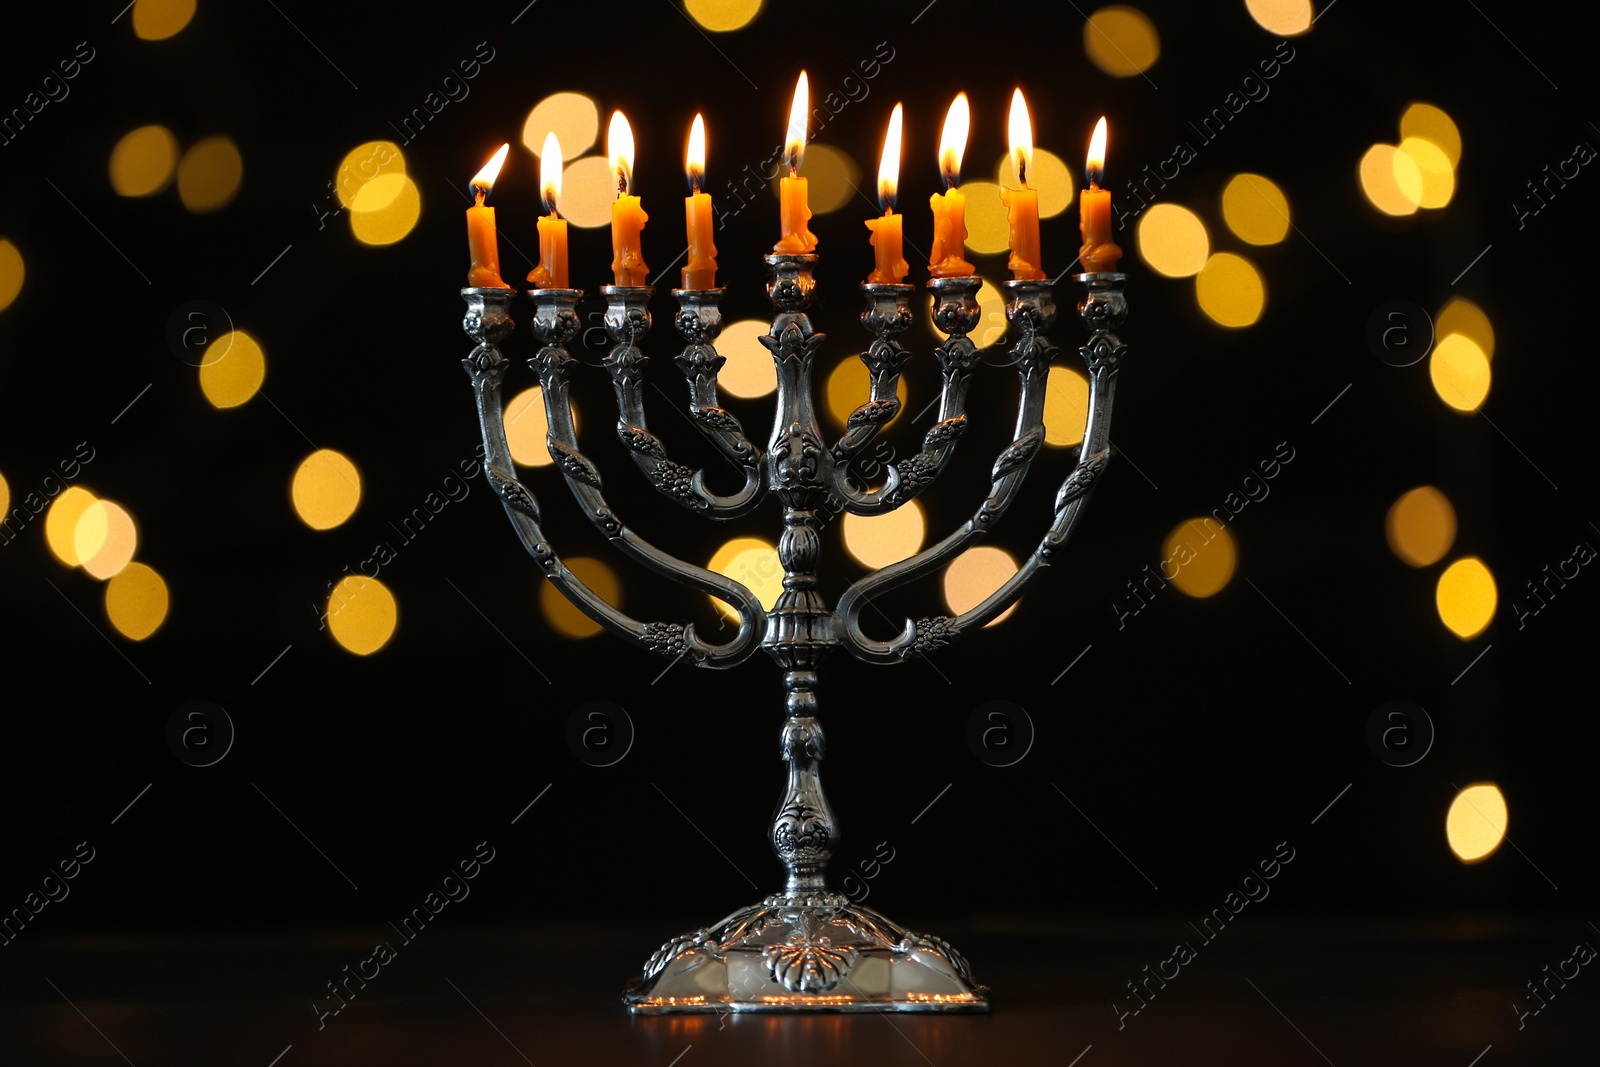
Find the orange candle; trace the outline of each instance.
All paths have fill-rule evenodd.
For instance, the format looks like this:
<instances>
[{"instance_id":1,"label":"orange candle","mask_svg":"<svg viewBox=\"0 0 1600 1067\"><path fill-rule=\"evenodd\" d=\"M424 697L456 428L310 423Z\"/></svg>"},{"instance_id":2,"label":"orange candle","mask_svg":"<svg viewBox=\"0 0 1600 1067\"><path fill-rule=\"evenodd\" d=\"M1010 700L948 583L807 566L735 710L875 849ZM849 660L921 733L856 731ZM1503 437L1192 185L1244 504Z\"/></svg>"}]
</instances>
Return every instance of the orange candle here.
<instances>
[{"instance_id":1,"label":"orange candle","mask_svg":"<svg viewBox=\"0 0 1600 1067\"><path fill-rule=\"evenodd\" d=\"M613 113L608 129L607 148L618 193L612 209L611 231L613 250L612 268L615 286L643 286L647 284L647 268L642 257L641 232L647 220L638 196L630 195L634 146L631 128L619 110Z\"/></svg>"},{"instance_id":2,"label":"orange candle","mask_svg":"<svg viewBox=\"0 0 1600 1067\"><path fill-rule=\"evenodd\" d=\"M716 287L716 250L713 240L713 213L710 195L701 191L704 182L706 149L703 117L697 113L692 124L686 158L686 170L692 191L685 201L685 214L688 245L686 264L682 271L682 289L711 289Z\"/></svg>"},{"instance_id":3,"label":"orange candle","mask_svg":"<svg viewBox=\"0 0 1600 1067\"><path fill-rule=\"evenodd\" d=\"M506 158L510 145L504 144L470 182L475 196L475 204L466 210L471 265L469 269L468 287L510 288L500 277L494 207L485 206L485 200Z\"/></svg>"},{"instance_id":4,"label":"orange candle","mask_svg":"<svg viewBox=\"0 0 1600 1067\"><path fill-rule=\"evenodd\" d=\"M1037 190L1028 189L1026 178L1032 155L1031 121L1020 89L1015 89L1008 119L1013 164L1021 187L1015 190L1000 189L1001 199L1008 208L1008 221L1010 254L1008 264L1014 280L1043 280L1045 275L1041 267L1038 198Z\"/></svg>"},{"instance_id":5,"label":"orange candle","mask_svg":"<svg viewBox=\"0 0 1600 1067\"><path fill-rule=\"evenodd\" d=\"M560 147L556 135L552 132L547 135L540 163L541 195L547 214L537 220L540 245L540 262L526 278L535 288L568 288L568 260L567 221L559 217L557 209L563 164Z\"/></svg>"},{"instance_id":6,"label":"orange candle","mask_svg":"<svg viewBox=\"0 0 1600 1067\"><path fill-rule=\"evenodd\" d=\"M897 102L893 110L880 159L878 190L879 203L884 213L881 218L866 220L866 226L872 233L870 241L875 250L875 267L866 280L874 284L902 284L910 267L903 255L902 216L895 215L893 209L895 200L902 138L903 106Z\"/></svg>"},{"instance_id":7,"label":"orange candle","mask_svg":"<svg viewBox=\"0 0 1600 1067\"><path fill-rule=\"evenodd\" d=\"M1099 182L1103 176L1107 139L1107 120L1101 116L1094 130L1086 164L1086 176L1089 184L1080 194L1080 229L1083 243L1080 252L1080 261L1085 273L1114 271L1123 251L1111 238L1111 195L1109 190L1100 188Z\"/></svg>"},{"instance_id":8,"label":"orange candle","mask_svg":"<svg viewBox=\"0 0 1600 1067\"><path fill-rule=\"evenodd\" d=\"M811 253L817 245L817 238L809 231L808 224L812 216L808 203L808 179L798 176L807 136L809 100L807 74L801 71L791 106L786 144L786 152L789 174L780 180L780 210L782 237L772 248L775 253L788 254Z\"/></svg>"},{"instance_id":9,"label":"orange candle","mask_svg":"<svg viewBox=\"0 0 1600 1067\"><path fill-rule=\"evenodd\" d=\"M928 271L932 277L972 276L974 265L964 259L964 245L967 235L965 223L965 196L956 188L970 124L969 104L964 93L959 93L949 108L941 136L940 169L946 188L945 192L931 194L930 203L934 218L934 233Z\"/></svg>"}]
</instances>

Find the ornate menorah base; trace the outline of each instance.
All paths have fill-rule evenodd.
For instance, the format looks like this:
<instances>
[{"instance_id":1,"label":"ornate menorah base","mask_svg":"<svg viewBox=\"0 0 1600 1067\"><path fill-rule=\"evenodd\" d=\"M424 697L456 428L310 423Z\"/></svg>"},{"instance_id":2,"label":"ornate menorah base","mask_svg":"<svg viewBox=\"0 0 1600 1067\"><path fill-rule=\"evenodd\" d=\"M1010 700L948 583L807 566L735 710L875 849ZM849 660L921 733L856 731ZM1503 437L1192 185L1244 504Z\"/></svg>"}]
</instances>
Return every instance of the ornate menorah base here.
<instances>
[{"instance_id":1,"label":"ornate menorah base","mask_svg":"<svg viewBox=\"0 0 1600 1067\"><path fill-rule=\"evenodd\" d=\"M966 962L945 940L905 930L874 910L852 903L845 895L830 893L794 897L781 893L736 912L712 926L670 940L649 959L639 982L623 996L629 1012L638 1015L693 1013L831 1011L988 1012L987 987L974 984Z\"/></svg>"}]
</instances>

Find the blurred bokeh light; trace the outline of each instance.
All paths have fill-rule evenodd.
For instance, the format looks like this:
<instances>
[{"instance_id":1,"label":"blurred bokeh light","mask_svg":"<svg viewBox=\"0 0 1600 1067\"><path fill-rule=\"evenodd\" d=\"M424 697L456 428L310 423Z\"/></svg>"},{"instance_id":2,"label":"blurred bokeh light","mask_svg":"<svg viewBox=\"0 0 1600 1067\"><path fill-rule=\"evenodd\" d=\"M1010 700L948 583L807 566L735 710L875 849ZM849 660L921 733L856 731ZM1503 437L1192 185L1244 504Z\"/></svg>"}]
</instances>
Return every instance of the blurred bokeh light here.
<instances>
[{"instance_id":1,"label":"blurred bokeh light","mask_svg":"<svg viewBox=\"0 0 1600 1067\"><path fill-rule=\"evenodd\" d=\"M1040 218L1048 218L1060 214L1072 206L1075 188L1071 169L1061 157L1045 149L1035 147L1027 175L1028 187L1037 191ZM1016 176L1014 156L1008 152L1001 160L996 171L996 181L1000 186L1010 189L1021 188Z\"/></svg>"},{"instance_id":2,"label":"blurred bokeh light","mask_svg":"<svg viewBox=\"0 0 1600 1067\"><path fill-rule=\"evenodd\" d=\"M156 632L168 615L170 604L168 588L160 574L148 565L131 561L107 582L104 593L104 607L109 622L122 635L132 640L144 640Z\"/></svg>"},{"instance_id":3,"label":"blurred bokeh light","mask_svg":"<svg viewBox=\"0 0 1600 1067\"><path fill-rule=\"evenodd\" d=\"M775 391L777 380L772 353L757 340L769 333L771 322L747 318L734 322L724 327L717 341L717 352L727 360L718 375L719 397L723 394L745 399L763 397Z\"/></svg>"},{"instance_id":4,"label":"blurred bokeh light","mask_svg":"<svg viewBox=\"0 0 1600 1067\"><path fill-rule=\"evenodd\" d=\"M846 549L853 558L865 567L876 570L909 557L922 547L926 530L924 512L917 500L910 500L889 514L865 516L846 513L842 520L842 537Z\"/></svg>"},{"instance_id":5,"label":"blurred bokeh light","mask_svg":"<svg viewBox=\"0 0 1600 1067\"><path fill-rule=\"evenodd\" d=\"M1445 494L1433 486L1421 486L1404 493L1393 503L1386 516L1385 529L1390 549L1399 559L1413 567L1428 566L1443 558L1454 542L1457 526L1454 509Z\"/></svg>"},{"instance_id":6,"label":"blurred bokeh light","mask_svg":"<svg viewBox=\"0 0 1600 1067\"><path fill-rule=\"evenodd\" d=\"M1258 321L1264 309L1266 297L1264 280L1256 269L1247 259L1232 253L1213 254L1196 277L1196 295L1200 308L1218 324L1229 327L1246 327Z\"/></svg>"},{"instance_id":7,"label":"blurred bokeh light","mask_svg":"<svg viewBox=\"0 0 1600 1067\"><path fill-rule=\"evenodd\" d=\"M1242 173L1234 176L1225 187L1222 196L1222 209L1225 222L1237 237L1253 245L1270 245L1282 241L1290 228L1290 209L1286 196L1274 182L1259 174Z\"/></svg>"},{"instance_id":8,"label":"blurred bokeh light","mask_svg":"<svg viewBox=\"0 0 1600 1067\"><path fill-rule=\"evenodd\" d=\"M1196 598L1210 597L1226 587L1235 573L1237 564L1237 550L1230 532L1210 517L1200 517L1180 523L1168 535L1162 545L1161 577L1166 578L1169 569L1175 572L1169 581L1183 593Z\"/></svg>"},{"instance_id":9,"label":"blurred bokeh light","mask_svg":"<svg viewBox=\"0 0 1600 1067\"><path fill-rule=\"evenodd\" d=\"M366 184L381 175L406 174L407 163L402 150L393 141L377 140L363 143L350 150L341 161L334 178L334 189L337 199L343 207L351 207ZM385 204L369 200L366 210L376 210ZM390 186L396 192L387 195L389 200L398 194L398 186Z\"/></svg>"},{"instance_id":10,"label":"blurred bokeh light","mask_svg":"<svg viewBox=\"0 0 1600 1067\"><path fill-rule=\"evenodd\" d=\"M703 28L716 32L728 32L741 29L755 19L762 9L762 0L684 0L685 11Z\"/></svg>"},{"instance_id":11,"label":"blurred bokeh light","mask_svg":"<svg viewBox=\"0 0 1600 1067\"><path fill-rule=\"evenodd\" d=\"M1088 378L1071 366L1056 364L1050 367L1047 377L1045 407L1043 415L1046 446L1071 447L1081 443L1087 414L1089 387Z\"/></svg>"},{"instance_id":12,"label":"blurred bokeh light","mask_svg":"<svg viewBox=\"0 0 1600 1067\"><path fill-rule=\"evenodd\" d=\"M871 388L871 376L865 364L857 356L846 356L828 376L824 388L824 407L840 428L846 428L850 414L869 400ZM884 426L891 426L906 413L907 392L906 379L902 376L897 380L896 393L901 405L895 416Z\"/></svg>"},{"instance_id":13,"label":"blurred bokeh light","mask_svg":"<svg viewBox=\"0 0 1600 1067\"><path fill-rule=\"evenodd\" d=\"M1364 194L1373 205L1386 214L1394 216L1407 216L1417 212L1423 193L1423 182L1421 172L1412 157L1400 152L1396 146L1387 144L1373 144L1363 156L1358 167L1358 177Z\"/></svg>"},{"instance_id":14,"label":"blurred bokeh light","mask_svg":"<svg viewBox=\"0 0 1600 1067\"><path fill-rule=\"evenodd\" d=\"M1430 141L1443 151L1451 167L1459 165L1463 143L1457 126L1448 114L1436 106L1425 103L1413 103L1402 116L1399 129L1402 140L1417 137Z\"/></svg>"},{"instance_id":15,"label":"blurred bokeh light","mask_svg":"<svg viewBox=\"0 0 1600 1067\"><path fill-rule=\"evenodd\" d=\"M966 550L956 557L945 570L943 581L943 595L948 607L956 616L977 607L1015 574L1019 568L1013 557L1002 548L979 545ZM1013 604L986 625L993 626L1005 620L1015 611L1017 604Z\"/></svg>"},{"instance_id":16,"label":"blurred bokeh light","mask_svg":"<svg viewBox=\"0 0 1600 1067\"><path fill-rule=\"evenodd\" d=\"M613 202L616 198L616 188L611 168L606 158L598 155L577 159L565 165L562 174L562 183L558 206L560 215L573 225L582 228L593 228L610 225Z\"/></svg>"},{"instance_id":17,"label":"blurred bokeh light","mask_svg":"<svg viewBox=\"0 0 1600 1067\"><path fill-rule=\"evenodd\" d=\"M1492 572L1479 558L1470 556L1455 561L1441 574L1436 587L1436 605L1440 619L1451 632L1464 640L1471 639L1485 630L1492 620L1497 606L1497 588Z\"/></svg>"},{"instance_id":18,"label":"blurred bokeh light","mask_svg":"<svg viewBox=\"0 0 1600 1067\"><path fill-rule=\"evenodd\" d=\"M392 244L404 238L413 230L421 214L420 192L411 177L404 173L391 172L379 175L363 184L352 200L350 208L350 223L353 235L364 244L379 246Z\"/></svg>"},{"instance_id":19,"label":"blurred bokeh light","mask_svg":"<svg viewBox=\"0 0 1600 1067\"><path fill-rule=\"evenodd\" d=\"M1435 333L1441 339L1451 334L1462 334L1474 342L1488 361L1494 358L1495 337L1493 328L1487 316L1480 307L1467 299L1458 297L1451 300L1438 315L1435 322Z\"/></svg>"},{"instance_id":20,"label":"blurred bokeh light","mask_svg":"<svg viewBox=\"0 0 1600 1067\"><path fill-rule=\"evenodd\" d=\"M1396 151L1409 158L1416 166L1421 182L1421 188L1417 200L1419 208L1438 209L1448 205L1454 194L1455 184L1454 170L1445 152L1431 141L1418 137L1403 139Z\"/></svg>"},{"instance_id":21,"label":"blurred bokeh light","mask_svg":"<svg viewBox=\"0 0 1600 1067\"><path fill-rule=\"evenodd\" d=\"M1488 359L1482 349L1464 333L1451 333L1440 340L1430 355L1430 377L1437 394L1449 407L1464 413L1476 412L1486 398L1491 385L1492 373Z\"/></svg>"},{"instance_id":22,"label":"blurred bokeh light","mask_svg":"<svg viewBox=\"0 0 1600 1067\"><path fill-rule=\"evenodd\" d=\"M386 645L396 629L398 618L396 599L387 587L376 579L358 575L350 575L341 580L333 589L327 604L326 624L330 634L341 647L357 655L370 655Z\"/></svg>"},{"instance_id":23,"label":"blurred bokeh light","mask_svg":"<svg viewBox=\"0 0 1600 1067\"><path fill-rule=\"evenodd\" d=\"M199 370L200 386L208 401L216 408L225 409L242 405L254 396L265 378L265 355L258 342L246 331L234 329L218 336L205 348Z\"/></svg>"},{"instance_id":24,"label":"blurred bokeh light","mask_svg":"<svg viewBox=\"0 0 1600 1067\"><path fill-rule=\"evenodd\" d=\"M1094 11L1086 21L1083 34L1084 49L1089 59L1104 72L1115 77L1128 77L1143 73L1155 63L1160 53L1160 42L1155 26L1140 10L1122 5L1113 5Z\"/></svg>"},{"instance_id":25,"label":"blurred bokeh light","mask_svg":"<svg viewBox=\"0 0 1600 1067\"><path fill-rule=\"evenodd\" d=\"M1496 850L1504 838L1508 824L1508 808L1502 792L1493 783L1480 783L1463 788L1450 804L1446 819L1446 836L1450 848L1460 860L1469 864L1486 858Z\"/></svg>"},{"instance_id":26,"label":"blurred bokeh light","mask_svg":"<svg viewBox=\"0 0 1600 1067\"><path fill-rule=\"evenodd\" d=\"M324 530L335 528L343 523L354 513L361 499L361 479L357 468L344 454L331 449L319 449L306 457L295 471L291 485L291 497L294 508L300 519L313 529Z\"/></svg>"},{"instance_id":27,"label":"blurred bokeh light","mask_svg":"<svg viewBox=\"0 0 1600 1067\"><path fill-rule=\"evenodd\" d=\"M123 136L113 147L108 164L110 182L115 192L124 197L145 197L160 192L169 186L176 172L179 146L176 137L165 126L147 125L133 130Z\"/></svg>"},{"instance_id":28,"label":"blurred bokeh light","mask_svg":"<svg viewBox=\"0 0 1600 1067\"><path fill-rule=\"evenodd\" d=\"M242 158L236 145L227 136L213 136L199 141L186 150L177 166L177 182L180 199L187 209L196 213L207 213L221 209L233 200L241 184L243 172Z\"/></svg>"},{"instance_id":29,"label":"blurred bokeh light","mask_svg":"<svg viewBox=\"0 0 1600 1067\"><path fill-rule=\"evenodd\" d=\"M539 579L539 602L541 611L547 623L557 632L565 636L577 639L585 638L602 632L603 627L591 619L580 610L549 580ZM599 597L615 607L620 607L621 584L616 574L602 561L586 557L577 557L563 561L571 572L586 586Z\"/></svg>"},{"instance_id":30,"label":"blurred bokeh light","mask_svg":"<svg viewBox=\"0 0 1600 1067\"><path fill-rule=\"evenodd\" d=\"M600 124L600 112L597 102L582 92L562 91L547 96L534 105L525 118L521 139L524 146L536 157L541 155L547 134L554 132L566 158L575 160L596 143Z\"/></svg>"},{"instance_id":31,"label":"blurred bokeh light","mask_svg":"<svg viewBox=\"0 0 1600 1067\"><path fill-rule=\"evenodd\" d=\"M84 571L97 579L106 580L121 572L131 561L137 549L137 529L132 517L122 506L108 500L96 499L78 519L74 532L74 549Z\"/></svg>"},{"instance_id":32,"label":"blurred bokeh light","mask_svg":"<svg viewBox=\"0 0 1600 1067\"><path fill-rule=\"evenodd\" d=\"M968 232L965 247L977 254L994 254L1006 252L1009 246L1008 212L1000 197L1000 185L987 181L962 182L961 189L967 199L966 223Z\"/></svg>"},{"instance_id":33,"label":"blurred bokeh light","mask_svg":"<svg viewBox=\"0 0 1600 1067\"><path fill-rule=\"evenodd\" d=\"M132 12L132 25L137 38L150 41L162 40L174 36L186 27L196 12L196 0L135 0Z\"/></svg>"},{"instance_id":34,"label":"blurred bokeh light","mask_svg":"<svg viewBox=\"0 0 1600 1067\"><path fill-rule=\"evenodd\" d=\"M1313 20L1313 10L1309 0L1245 0L1247 9L1252 18L1264 29L1280 37L1288 37L1302 34L1310 30Z\"/></svg>"},{"instance_id":35,"label":"blurred bokeh light","mask_svg":"<svg viewBox=\"0 0 1600 1067\"><path fill-rule=\"evenodd\" d=\"M831 145L823 144L807 144L798 174L808 179L808 205L815 215L823 215L837 210L855 198L861 181L861 169L849 155ZM775 197L780 193L781 179L788 172L785 168L769 185ZM874 190L863 190L868 196L876 198ZM877 203L875 199L862 202L862 206Z\"/></svg>"},{"instance_id":36,"label":"blurred bokeh light","mask_svg":"<svg viewBox=\"0 0 1600 1067\"><path fill-rule=\"evenodd\" d=\"M1204 223L1197 214L1185 207L1168 203L1155 203L1142 212L1136 227L1137 246L1141 256L1154 271L1169 277L1188 277L1198 274L1206 265L1210 252L1209 237Z\"/></svg>"},{"instance_id":37,"label":"blurred bokeh light","mask_svg":"<svg viewBox=\"0 0 1600 1067\"><path fill-rule=\"evenodd\" d=\"M83 561L76 548L76 532L79 521L98 498L82 486L69 486L56 497L47 510L45 518L45 534L47 545L59 561L69 567L79 567Z\"/></svg>"},{"instance_id":38,"label":"blurred bokeh light","mask_svg":"<svg viewBox=\"0 0 1600 1067\"><path fill-rule=\"evenodd\" d=\"M26 273L23 259L17 247L8 239L0 238L0 311L4 311L16 298L22 287Z\"/></svg>"},{"instance_id":39,"label":"blurred bokeh light","mask_svg":"<svg viewBox=\"0 0 1600 1067\"><path fill-rule=\"evenodd\" d=\"M726 542L713 553L706 568L744 584L757 598L764 609L771 610L782 592L783 568L775 546L766 539L750 537L737 537ZM737 617L733 609L719 599L710 598L720 614L735 622Z\"/></svg>"}]
</instances>

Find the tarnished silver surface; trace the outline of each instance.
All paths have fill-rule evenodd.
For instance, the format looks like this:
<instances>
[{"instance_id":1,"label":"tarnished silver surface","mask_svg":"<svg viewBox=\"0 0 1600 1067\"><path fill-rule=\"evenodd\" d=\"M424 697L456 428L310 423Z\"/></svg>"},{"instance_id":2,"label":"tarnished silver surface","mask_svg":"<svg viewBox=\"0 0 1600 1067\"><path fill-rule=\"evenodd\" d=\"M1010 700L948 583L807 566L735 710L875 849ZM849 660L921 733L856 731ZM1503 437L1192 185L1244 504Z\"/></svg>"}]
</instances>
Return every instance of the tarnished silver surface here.
<instances>
[{"instance_id":1,"label":"tarnished silver surface","mask_svg":"<svg viewBox=\"0 0 1600 1067\"><path fill-rule=\"evenodd\" d=\"M468 308L463 325L476 346L463 363L472 380L486 452L485 471L524 545L540 568L575 605L610 631L663 656L709 667L731 667L760 647L782 668L786 715L779 738L788 776L768 836L787 873L784 891L660 947L624 999L635 1014L738 1011L988 1011L989 1000L960 955L940 939L912 933L828 888L825 868L837 849L840 829L819 781L825 741L816 713L819 664L838 646L870 662L892 663L931 653L992 620L1017 600L1065 543L1109 457L1109 426L1116 375L1126 348L1113 332L1128 314L1120 272L1077 275L1086 292L1077 309L1091 339L1077 350L1089 369L1089 408L1075 464L1057 494L1047 534L1015 575L983 603L957 616L908 620L900 635L880 642L863 632L860 612L871 598L941 569L995 525L1010 506L1042 445L1046 376L1058 349L1047 338L1058 314L1049 282L1003 282L1019 395L1012 441L993 461L989 494L966 524L914 556L855 581L834 606L818 590L822 526L838 510L880 515L903 505L942 471L966 425L965 397L980 354L968 335L978 325L978 277L931 279L934 321L947 338L934 352L942 371L939 419L915 455L888 468L882 487L864 490L849 477L850 464L898 411L897 382L912 353L900 340L912 324L911 285L864 284L862 323L875 339L861 357L872 379L870 398L852 414L843 437L829 446L816 416L812 372L825 339L808 317L817 255L766 255L774 322L761 342L773 355L778 384L773 426L764 452L716 397L722 290L673 290L678 307L673 323L686 345L675 361L688 383L690 416L743 475L743 487L725 497L704 488L705 474L675 464L645 424L642 341L650 329L649 287L605 287L605 328L614 345L604 358L618 403L617 432L652 486L692 511L719 519L745 514L771 493L783 511L777 554L784 569L783 592L768 612L742 584L666 554L643 541L617 517L603 496L600 472L580 450L572 422L567 380L575 361L565 347L578 331L578 290L532 290L533 330L540 347L530 362L543 387L551 455L586 516L623 553L676 582L726 601L740 617L739 632L723 646L706 644L688 623L635 621L596 596L561 563L542 532L537 499L517 478L505 437L500 389L509 362L499 348L512 332L509 289L462 289Z\"/></svg>"}]
</instances>

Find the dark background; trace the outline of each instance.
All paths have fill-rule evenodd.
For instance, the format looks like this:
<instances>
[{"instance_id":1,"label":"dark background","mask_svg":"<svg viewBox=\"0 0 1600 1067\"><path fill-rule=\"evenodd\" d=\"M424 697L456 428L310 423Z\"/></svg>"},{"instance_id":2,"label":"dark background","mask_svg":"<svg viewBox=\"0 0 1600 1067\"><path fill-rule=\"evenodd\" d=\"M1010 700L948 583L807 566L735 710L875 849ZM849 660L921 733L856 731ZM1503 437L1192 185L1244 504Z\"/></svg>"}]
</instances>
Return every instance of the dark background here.
<instances>
[{"instance_id":1,"label":"dark background","mask_svg":"<svg viewBox=\"0 0 1600 1067\"><path fill-rule=\"evenodd\" d=\"M0 553L6 632L0 905L8 910L81 840L99 856L27 933L335 927L377 939L483 839L498 853L453 922L646 920L662 934L704 924L780 883L764 832L780 787L778 673L762 655L725 674L673 667L606 637L559 638L537 611L538 578L481 478L381 575L401 605L397 636L372 657L350 656L318 629L316 604L477 444L461 331L463 183L502 140L515 147L496 193L506 278L521 277L536 246L535 160L517 144L527 108L556 89L583 90L633 120L652 265L677 253L682 132L699 109L712 129L711 192L742 162L760 165L782 134L795 74L804 64L818 95L886 40L896 57L819 139L847 151L871 179L888 109L908 103L901 199L912 243L925 247L937 128L957 87L973 98L975 174L1004 151L1004 108L1014 83L1028 92L1037 143L1075 162L1098 115L1111 120L1110 187L1158 159L1278 44L1237 4L1144 3L1164 46L1149 78L1108 78L1083 56L1083 14L1069 5L895 5L771 5L748 29L710 41L670 2L626 8L521 3L366 8L283 2L201 9L175 39L141 43L113 4L8 13L0 105L12 106L83 39L98 56L0 156L0 232L24 250L28 282L0 319L0 465L15 500L85 439L98 451L82 482L134 511L142 558L168 578L173 610L155 637L129 643L105 624L100 584L50 557L39 521ZM1537 170L1594 143L1589 42L1560 16L1504 5L1339 3L1293 44L1295 59L1163 193L1206 217L1217 248L1245 251L1267 278L1267 313L1243 331L1218 328L1196 308L1191 281L1156 277L1121 230L1131 307L1114 439L1140 467L1115 459L1069 550L1005 624L892 672L836 655L824 671L825 779L844 831L838 874L887 840L897 857L874 881L869 903L912 925L1117 912L1196 919L1283 840L1298 851L1264 908L1313 915L1539 913L1580 937L1593 906L1594 635L1600 580L1583 575L1520 630L1509 603L1540 570L1593 543L1593 179L1586 170L1520 230L1511 204ZM410 110L483 40L497 57L404 151L423 198L422 221L397 245L371 249L316 211L340 158ZM1497 332L1493 387L1481 416L1456 414L1434 396L1426 366L1389 367L1365 341L1374 309L1399 298L1436 313L1455 294L1482 305ZM1240 569L1225 591L1204 601L1168 589L1121 630L1112 605L1178 522L1210 511L1285 440L1297 457L1232 526ZM1400 492L1425 483L1445 490L1460 518L1451 558L1479 554L1497 575L1501 607L1487 632L1463 643L1437 621L1434 568L1407 568L1385 546L1383 515ZM169 194L123 200L105 180L109 149L126 130L155 121L189 142L223 132L245 157L240 195L219 213L193 216ZM1447 209L1388 220L1362 198L1355 165L1417 99L1449 111L1465 146ZM170 315L187 300L213 301L266 349L265 396L217 412L165 339ZM638 486L599 414L586 437L619 511L649 539L702 559L713 536L777 533L773 507L715 533ZM865 344L854 287L869 264L862 201L813 221L821 242L819 325L834 339L825 366ZM1013 378L994 370L973 390L974 433L924 504L936 535L971 513L1009 428ZM309 442L349 454L365 480L361 508L341 528L318 534L293 515L287 485ZM759 256L776 236L776 201L762 200L716 235L730 320L765 312ZM1237 171L1266 173L1288 194L1298 231L1257 250L1226 236L1215 198ZM1443 816L1458 787L1484 780L1505 790L1513 844L1467 867L1446 846ZM199 770L175 759L164 734L172 709L193 698L222 705L238 729L227 759ZM1397 697L1426 707L1438 732L1428 757L1404 770L1380 763L1365 740L1373 709ZM1038 737L1015 767L985 766L965 743L968 716L992 698L1024 706ZM615 767L588 767L567 747L567 718L592 698L627 708L638 738ZM1052 452L994 540L1020 554L1037 540L1067 457ZM525 473L564 555L605 553L549 468ZM631 614L714 625L701 600L618 562ZM606 281L606 231L573 231L573 285ZM1078 243L1075 210L1044 222L1046 269L1061 271ZM824 570L831 593L860 573L833 537ZM661 279L650 353L676 352ZM932 588L884 606L893 618L942 610ZM610 407L603 373L590 371L577 389L586 412ZM688 428L660 406L652 424L691 459ZM770 400L729 402L762 439ZM935 381L924 354L909 373L913 410ZM1066 314L1055 331L1068 359L1082 329ZM661 357L651 373L675 399L682 382ZM509 344L519 362L533 351L525 328Z\"/></svg>"}]
</instances>

